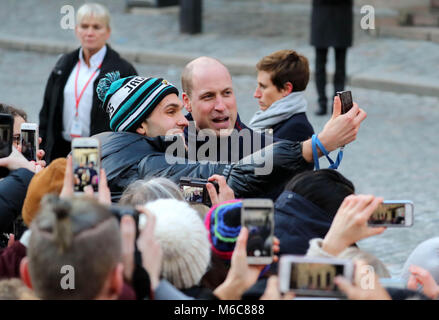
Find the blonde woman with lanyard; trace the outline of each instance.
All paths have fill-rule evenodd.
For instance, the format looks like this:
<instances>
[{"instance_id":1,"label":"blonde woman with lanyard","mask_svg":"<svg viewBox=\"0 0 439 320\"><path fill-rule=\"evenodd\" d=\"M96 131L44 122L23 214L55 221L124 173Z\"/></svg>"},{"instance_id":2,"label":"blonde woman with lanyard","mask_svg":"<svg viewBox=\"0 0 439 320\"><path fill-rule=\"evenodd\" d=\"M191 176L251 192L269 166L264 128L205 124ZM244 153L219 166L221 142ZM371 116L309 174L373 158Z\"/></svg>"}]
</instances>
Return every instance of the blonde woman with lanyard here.
<instances>
[{"instance_id":1,"label":"blonde woman with lanyard","mask_svg":"<svg viewBox=\"0 0 439 320\"><path fill-rule=\"evenodd\" d=\"M47 83L42 108L39 115L39 128L42 141L41 147L46 153L46 162L50 162L54 159L67 156L71 149L71 140L76 137L87 137L102 132L110 130L108 114L100 106L100 102L96 95L96 87L100 79L107 73L113 71L119 71L122 77L137 75L136 71L130 63L120 57L107 43L111 33L109 11L101 4L86 3L77 10L75 34L82 46L74 51L64 55L59 59L51 73Z\"/></svg>"}]
</instances>

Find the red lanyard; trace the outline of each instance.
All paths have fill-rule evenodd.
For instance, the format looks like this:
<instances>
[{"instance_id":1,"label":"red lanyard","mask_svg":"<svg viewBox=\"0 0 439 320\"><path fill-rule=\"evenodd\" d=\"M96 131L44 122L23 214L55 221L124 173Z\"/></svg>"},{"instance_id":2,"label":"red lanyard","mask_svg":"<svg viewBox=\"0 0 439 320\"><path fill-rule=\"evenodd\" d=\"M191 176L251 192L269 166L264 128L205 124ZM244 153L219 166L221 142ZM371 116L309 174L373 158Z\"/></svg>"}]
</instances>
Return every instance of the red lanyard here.
<instances>
[{"instance_id":1,"label":"red lanyard","mask_svg":"<svg viewBox=\"0 0 439 320\"><path fill-rule=\"evenodd\" d=\"M90 82L94 77L97 71L101 68L102 64L102 62L93 73L86 83L81 92L79 96L79 98L77 94L77 82L79 73L80 65L80 59L78 62L78 66L75 79L75 99L76 103L75 108L76 106L76 112L75 116L78 117L78 110L79 104L85 90L89 84Z\"/></svg>"}]
</instances>

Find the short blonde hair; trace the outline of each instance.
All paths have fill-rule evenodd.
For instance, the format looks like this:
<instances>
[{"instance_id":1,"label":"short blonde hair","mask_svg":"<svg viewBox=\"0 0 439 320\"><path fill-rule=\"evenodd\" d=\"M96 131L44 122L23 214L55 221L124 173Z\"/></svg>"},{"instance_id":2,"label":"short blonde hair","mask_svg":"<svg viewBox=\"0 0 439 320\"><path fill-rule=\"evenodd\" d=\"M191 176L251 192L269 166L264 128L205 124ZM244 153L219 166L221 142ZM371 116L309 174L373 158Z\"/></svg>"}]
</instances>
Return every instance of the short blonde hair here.
<instances>
[{"instance_id":1,"label":"short blonde hair","mask_svg":"<svg viewBox=\"0 0 439 320\"><path fill-rule=\"evenodd\" d=\"M79 23L86 17L90 17L93 16L98 19L101 19L107 27L109 30L110 28L110 14L107 8L104 6L100 4L96 3L86 3L79 8L76 15L76 22Z\"/></svg>"}]
</instances>

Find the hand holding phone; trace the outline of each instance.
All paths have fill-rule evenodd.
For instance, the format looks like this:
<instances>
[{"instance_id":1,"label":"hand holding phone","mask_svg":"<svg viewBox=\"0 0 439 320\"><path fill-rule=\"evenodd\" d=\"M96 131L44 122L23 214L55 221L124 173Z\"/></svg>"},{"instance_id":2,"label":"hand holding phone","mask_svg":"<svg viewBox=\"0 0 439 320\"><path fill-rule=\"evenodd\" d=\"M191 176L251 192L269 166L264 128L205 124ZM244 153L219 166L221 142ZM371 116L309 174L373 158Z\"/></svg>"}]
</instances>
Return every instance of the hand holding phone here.
<instances>
[{"instance_id":1,"label":"hand holding phone","mask_svg":"<svg viewBox=\"0 0 439 320\"><path fill-rule=\"evenodd\" d=\"M208 180L199 178L189 177L181 177L180 180L179 185L184 197L187 202L196 203L200 203L204 204L209 207L211 207L212 203L208 192L206 187ZM219 192L219 184L215 181L209 181L213 184L215 188L217 193Z\"/></svg>"},{"instance_id":2,"label":"hand holding phone","mask_svg":"<svg viewBox=\"0 0 439 320\"><path fill-rule=\"evenodd\" d=\"M98 187L100 179L100 148L99 141L94 138L75 138L72 142L73 177L74 193L83 193L86 186L91 186L95 192L98 191Z\"/></svg>"},{"instance_id":3,"label":"hand holding phone","mask_svg":"<svg viewBox=\"0 0 439 320\"><path fill-rule=\"evenodd\" d=\"M338 289L334 282L335 277L342 276L352 282L354 275L354 266L350 260L318 257L312 257L292 255L283 255L280 260L279 271L279 281L280 291L285 293L291 291L300 296L306 296L327 297L342 298L346 296Z\"/></svg>"},{"instance_id":4,"label":"hand holding phone","mask_svg":"<svg viewBox=\"0 0 439 320\"><path fill-rule=\"evenodd\" d=\"M37 123L23 123L21 126L20 143L21 147L21 151L25 158L30 161L37 161L37 152L39 148L38 127Z\"/></svg>"},{"instance_id":5,"label":"hand holding phone","mask_svg":"<svg viewBox=\"0 0 439 320\"><path fill-rule=\"evenodd\" d=\"M248 264L270 264L273 260L274 220L274 206L271 199L244 199L241 211L241 226L248 228L247 255Z\"/></svg>"}]
</instances>

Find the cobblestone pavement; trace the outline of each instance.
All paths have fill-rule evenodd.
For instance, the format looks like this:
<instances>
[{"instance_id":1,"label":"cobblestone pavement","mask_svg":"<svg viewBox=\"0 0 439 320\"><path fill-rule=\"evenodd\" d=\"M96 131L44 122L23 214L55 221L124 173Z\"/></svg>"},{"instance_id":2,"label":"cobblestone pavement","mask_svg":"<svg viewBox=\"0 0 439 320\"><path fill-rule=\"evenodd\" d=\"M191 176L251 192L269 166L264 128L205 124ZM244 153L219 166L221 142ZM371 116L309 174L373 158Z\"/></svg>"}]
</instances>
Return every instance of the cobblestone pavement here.
<instances>
[{"instance_id":1,"label":"cobblestone pavement","mask_svg":"<svg viewBox=\"0 0 439 320\"><path fill-rule=\"evenodd\" d=\"M393 275L397 274L411 251L422 241L434 236L439 236L439 178L439 145L437 132L439 116L439 99L406 94L399 94L355 88L350 88L353 92L354 99L368 114L355 142L346 147L343 161L339 170L356 185L357 193L374 194L389 199L409 199L415 202L415 224L411 229L388 230L382 235L360 242L360 247L376 255L388 265ZM58 56L16 51L0 50L0 101L10 103L23 108L28 112L30 121L37 122L42 100L45 83ZM234 85L237 96L239 112L245 123L257 109L253 94L256 80L250 76L234 76ZM180 88L179 77L182 68L171 66L137 65L136 67L141 75L163 76ZM309 111L308 116L316 131L320 131L328 118L316 117ZM315 86L311 82L306 92L312 112L316 106ZM327 167L327 160L321 160L321 167Z\"/></svg>"},{"instance_id":2,"label":"cobblestone pavement","mask_svg":"<svg viewBox=\"0 0 439 320\"><path fill-rule=\"evenodd\" d=\"M214 56L223 59L246 59L252 62L276 50L287 48L292 48L306 55L314 66L314 49L309 45L310 3L299 3L283 0L215 0L203 1L203 14L204 32L200 35L192 36L179 34L179 12L177 7L162 9L150 8L137 9L131 13L124 12L124 0L108 0L104 3L109 7L112 17L113 30L111 43L120 47L144 50L163 50L164 52ZM360 6L355 8L355 44L348 56L348 74L384 80L404 80L414 85L439 83L439 44L431 42L376 38L370 36L360 29ZM63 16L60 12L61 6L68 4L78 8L83 0L71 0L65 3L54 0L39 1L35 0L2 0L2 9L0 13L0 33L12 36L30 37L34 39L63 41L70 42L76 41L72 30L63 30L59 25ZM376 14L384 16L392 13L381 8L375 8ZM329 59L329 69L333 70L333 59Z\"/></svg>"}]
</instances>

